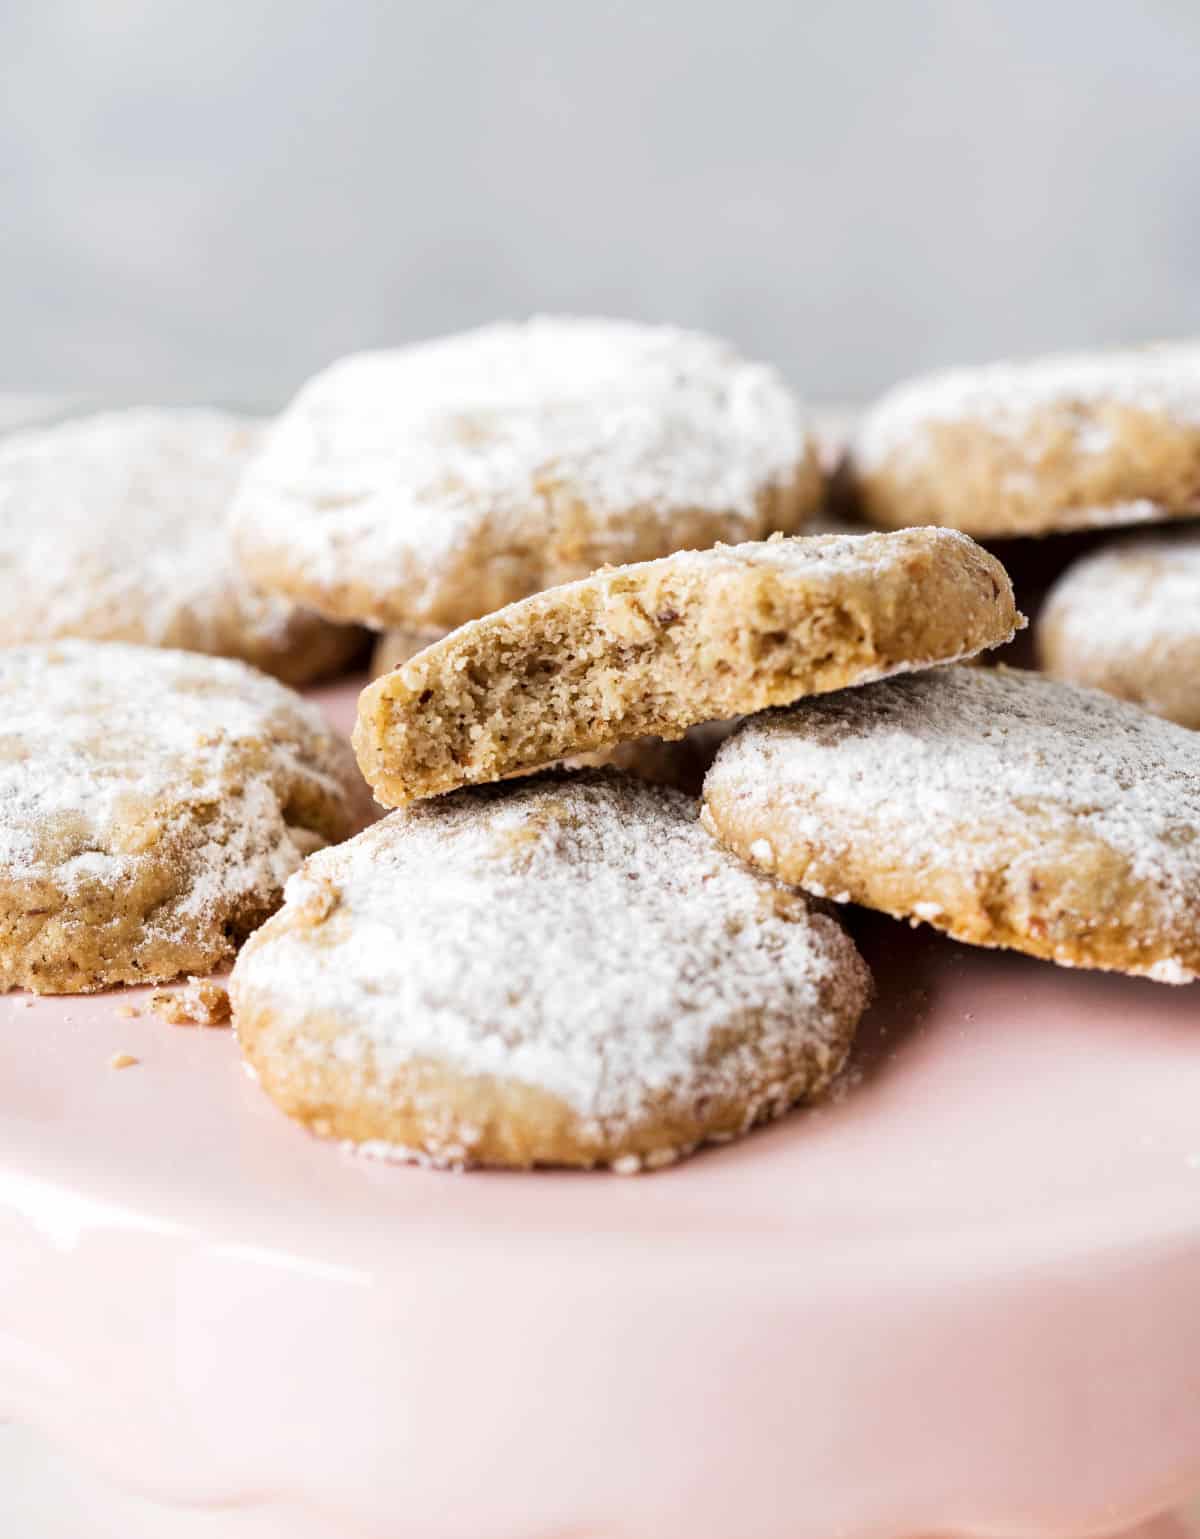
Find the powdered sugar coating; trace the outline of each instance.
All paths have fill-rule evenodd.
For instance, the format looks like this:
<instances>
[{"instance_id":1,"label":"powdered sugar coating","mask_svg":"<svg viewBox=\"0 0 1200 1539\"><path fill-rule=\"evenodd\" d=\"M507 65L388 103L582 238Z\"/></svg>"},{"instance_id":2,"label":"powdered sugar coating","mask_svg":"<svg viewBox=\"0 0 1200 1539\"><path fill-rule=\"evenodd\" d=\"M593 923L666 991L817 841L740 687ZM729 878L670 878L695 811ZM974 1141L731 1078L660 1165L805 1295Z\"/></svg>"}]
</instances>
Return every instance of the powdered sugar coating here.
<instances>
[{"instance_id":1,"label":"powdered sugar coating","mask_svg":"<svg viewBox=\"0 0 1200 1539\"><path fill-rule=\"evenodd\" d=\"M894 455L921 454L927 446L924 431L931 423L977 421L993 433L1020 439L1047 408L1095 407L1113 403L1163 417L1182 426L1200 428L1200 342L1178 342L1102 352L1059 355L1027 361L1005 361L983 366L951 369L901 383L885 395L863 419L853 445L856 463L865 471L876 470ZM1109 446L1109 435L1089 412L1078 415L1075 450L1083 455L1103 453Z\"/></svg>"},{"instance_id":2,"label":"powdered sugar coating","mask_svg":"<svg viewBox=\"0 0 1200 1539\"><path fill-rule=\"evenodd\" d=\"M13 644L76 637L125 641L241 657L298 682L319 671L349 645L329 623L253 586L236 565L224 520L240 475L262 442L263 424L208 409L142 408L103 413L12 436L0 444L0 643ZM302 651L312 654L314 667L306 668Z\"/></svg>"},{"instance_id":3,"label":"powdered sugar coating","mask_svg":"<svg viewBox=\"0 0 1200 1539\"><path fill-rule=\"evenodd\" d=\"M361 618L380 624L457 624L540 588L584 574L601 563L646 559L687 544L756 537L771 531L801 467L815 457L797 403L773 369L741 359L727 344L701 334L606 320L545 316L522 324L504 323L414 346L347 357L311 380L277 423L236 499L232 523L243 555L259 576L293 592L300 583L326 606L374 604ZM475 554L499 569L467 578L461 566Z\"/></svg>"},{"instance_id":4,"label":"powdered sugar coating","mask_svg":"<svg viewBox=\"0 0 1200 1539\"><path fill-rule=\"evenodd\" d=\"M1200 759L1193 734L1107 696L1018 671L946 668L812 701L751 721L722 747L705 783L706 822L754 862L753 840L762 839L771 850L773 868L790 880L922 919L976 943L1014 945L1068 965L1111 966L1177 983L1200 973Z\"/></svg>"},{"instance_id":5,"label":"powdered sugar coating","mask_svg":"<svg viewBox=\"0 0 1200 1539\"><path fill-rule=\"evenodd\" d=\"M1124 540L1096 551L1071 565L1052 589L1038 620L1038 642L1043 666L1057 677L1105 689L1190 727L1200 726L1200 531Z\"/></svg>"},{"instance_id":6,"label":"powdered sugar coating","mask_svg":"<svg viewBox=\"0 0 1200 1539\"><path fill-rule=\"evenodd\" d=\"M1041 619L1078 627L1077 640L1081 646L1100 646L1115 652L1177 637L1200 638L1200 533L1191 532L1186 535L1145 538L1109 545L1075 562L1059 580L1048 599Z\"/></svg>"},{"instance_id":7,"label":"powdered sugar coating","mask_svg":"<svg viewBox=\"0 0 1200 1539\"><path fill-rule=\"evenodd\" d=\"M713 844L698 824L689 797L611 773L591 771L466 792L394 814L354 841L313 857L288 885L284 910L255 937L235 968L232 987L237 1022L264 1012L288 1026L287 1053L312 1071L329 1062L349 1071L362 1103L411 1065L433 1061L453 1079L483 1076L533 1089L570 1108L573 1144L592 1163L632 1156L663 1165L668 1155L637 1139L655 1124L721 1132L733 1104L740 1129L822 1088L839 1067L869 988L865 968L836 922L810 912L803 898L749 872ZM421 1139L406 1138L402 1149L451 1165L487 1157L480 1128L458 1117L450 1097L420 1110ZM381 1153L394 1141L360 1125L356 1140Z\"/></svg>"},{"instance_id":8,"label":"powdered sugar coating","mask_svg":"<svg viewBox=\"0 0 1200 1539\"><path fill-rule=\"evenodd\" d=\"M995 570L998 584L1003 581L1003 568L993 561L970 536L957 530L933 527L886 532L870 529L859 530L843 526L826 532L821 531L790 538L779 535L734 546L718 545L708 550L682 550L655 565L714 579L746 569L768 570L785 579L792 578L819 584L829 579L839 590L849 580L870 582L903 567L904 561L933 552L947 559L953 554ZM601 581L620 574L598 573L594 580Z\"/></svg>"},{"instance_id":9,"label":"powdered sugar coating","mask_svg":"<svg viewBox=\"0 0 1200 1539\"><path fill-rule=\"evenodd\" d=\"M0 650L0 983L92 987L131 976L160 980L231 954L237 929L252 915L262 918L277 902L284 882L312 849L361 829L370 816L368 799L346 743L332 732L317 709L283 686L240 663L123 644L70 642Z\"/></svg>"}]
</instances>

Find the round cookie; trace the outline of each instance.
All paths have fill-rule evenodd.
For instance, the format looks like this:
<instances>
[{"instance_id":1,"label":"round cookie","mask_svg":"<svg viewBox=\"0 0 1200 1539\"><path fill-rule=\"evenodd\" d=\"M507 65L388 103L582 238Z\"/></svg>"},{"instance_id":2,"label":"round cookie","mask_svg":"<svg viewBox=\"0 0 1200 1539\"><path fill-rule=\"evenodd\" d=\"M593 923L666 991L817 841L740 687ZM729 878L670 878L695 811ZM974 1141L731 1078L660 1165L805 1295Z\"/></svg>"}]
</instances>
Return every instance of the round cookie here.
<instances>
[{"instance_id":1,"label":"round cookie","mask_svg":"<svg viewBox=\"0 0 1200 1539\"><path fill-rule=\"evenodd\" d=\"M1104 695L1018 671L950 667L843 693L750 721L722 747L706 780L703 820L711 832L753 865L814 893L923 921L973 945L1012 948L1065 965L1114 970L1181 984L1200 974L1200 759L1193 734Z\"/></svg>"},{"instance_id":2,"label":"round cookie","mask_svg":"<svg viewBox=\"0 0 1200 1539\"><path fill-rule=\"evenodd\" d=\"M370 821L370 802L346 744L332 732L317 709L285 687L241 663L117 643L66 642L0 650L0 989L27 988L42 993L87 992L115 983L147 983L210 970L231 958L240 942L278 906L284 881L313 849L347 837Z\"/></svg>"},{"instance_id":3,"label":"round cookie","mask_svg":"<svg viewBox=\"0 0 1200 1539\"><path fill-rule=\"evenodd\" d=\"M1106 691L1187 727L1200 730L1200 530L1120 542L1088 555L1069 568L1051 591L1038 622L1036 639L1040 664L1051 676Z\"/></svg>"},{"instance_id":4,"label":"round cookie","mask_svg":"<svg viewBox=\"0 0 1200 1539\"><path fill-rule=\"evenodd\" d=\"M254 579L334 617L390 626L451 628L542 589L582 577L602 564L650 559L680 548L794 530L821 500L823 475L796 401L773 369L741 359L727 344L700 334L614 321L547 317L520 324L502 324L398 350L351 356L311 380L277 422L242 484L231 518L238 549Z\"/></svg>"},{"instance_id":5,"label":"round cookie","mask_svg":"<svg viewBox=\"0 0 1200 1539\"><path fill-rule=\"evenodd\" d=\"M920 530L887 535L801 537L677 554L654 562L603 571L581 581L543 592L459 629L368 687L361 696L354 742L360 765L382 804L395 805L471 783L482 783L645 735L674 739L698 723L720 721L900 671L952 660L1009 640L1020 620L1004 568L966 537L949 531Z\"/></svg>"},{"instance_id":6,"label":"round cookie","mask_svg":"<svg viewBox=\"0 0 1200 1539\"><path fill-rule=\"evenodd\" d=\"M235 563L224 519L238 479L262 438L261 424L210 410L153 408L104 413L13 436L0 443L0 646L72 637L124 641L239 658L294 684L306 683L340 669L360 647L360 634L254 588Z\"/></svg>"},{"instance_id":7,"label":"round cookie","mask_svg":"<svg viewBox=\"0 0 1200 1539\"><path fill-rule=\"evenodd\" d=\"M894 388L867 414L853 444L853 482L861 510L874 524L891 528L931 524L958 528L982 538L1159 521L1200 512L1200 343L1180 343L959 369L916 379Z\"/></svg>"},{"instance_id":8,"label":"round cookie","mask_svg":"<svg viewBox=\"0 0 1200 1539\"><path fill-rule=\"evenodd\" d=\"M620 1171L663 1167L703 1142L726 1140L824 1090L840 1067L869 994L869 976L850 939L797 893L752 873L707 838L687 797L607 771L582 771L470 791L392 815L353 841L313 857L288 884L284 908L249 941L234 969L230 989L240 1047L255 1077L282 1109L317 1132L379 1152L443 1166L610 1165Z\"/></svg>"}]
</instances>

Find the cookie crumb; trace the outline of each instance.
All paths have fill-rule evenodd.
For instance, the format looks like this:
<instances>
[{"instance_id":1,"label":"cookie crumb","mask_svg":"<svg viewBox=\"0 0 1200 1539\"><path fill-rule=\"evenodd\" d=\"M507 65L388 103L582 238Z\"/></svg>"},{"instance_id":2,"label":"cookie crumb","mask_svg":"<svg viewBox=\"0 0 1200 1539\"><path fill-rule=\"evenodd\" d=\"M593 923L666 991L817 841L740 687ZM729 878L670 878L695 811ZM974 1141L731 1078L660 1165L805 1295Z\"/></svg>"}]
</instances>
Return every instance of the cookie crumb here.
<instances>
[{"instance_id":1,"label":"cookie crumb","mask_svg":"<svg viewBox=\"0 0 1200 1539\"><path fill-rule=\"evenodd\" d=\"M139 1064L140 1060L135 1056L126 1052L118 1052L109 1059L109 1068L115 1070L122 1070Z\"/></svg>"},{"instance_id":2,"label":"cookie crumb","mask_svg":"<svg viewBox=\"0 0 1200 1539\"><path fill-rule=\"evenodd\" d=\"M229 1025L231 1010L228 992L224 986L209 980L190 976L185 987L177 991L159 990L151 998L151 1009L171 1025L213 1027Z\"/></svg>"},{"instance_id":3,"label":"cookie crumb","mask_svg":"<svg viewBox=\"0 0 1200 1539\"><path fill-rule=\"evenodd\" d=\"M295 909L297 922L305 927L314 927L324 922L339 905L341 900L341 893L335 885L327 880L306 874L305 896Z\"/></svg>"}]
</instances>

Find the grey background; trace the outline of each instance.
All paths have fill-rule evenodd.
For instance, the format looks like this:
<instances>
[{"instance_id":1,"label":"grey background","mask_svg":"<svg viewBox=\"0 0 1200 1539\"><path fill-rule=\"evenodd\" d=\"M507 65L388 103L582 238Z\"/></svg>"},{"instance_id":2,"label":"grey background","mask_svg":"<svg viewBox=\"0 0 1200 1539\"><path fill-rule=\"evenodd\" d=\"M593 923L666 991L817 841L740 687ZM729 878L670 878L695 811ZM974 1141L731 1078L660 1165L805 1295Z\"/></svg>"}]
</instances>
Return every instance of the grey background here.
<instances>
[{"instance_id":1,"label":"grey background","mask_svg":"<svg viewBox=\"0 0 1200 1539\"><path fill-rule=\"evenodd\" d=\"M825 399L867 394L907 371L944 361L1200 330L1200 4L1195 0L723 0L394 0L0 0L0 388L275 401L336 353L543 308L621 313L711 327L781 364L801 387Z\"/></svg>"}]
</instances>

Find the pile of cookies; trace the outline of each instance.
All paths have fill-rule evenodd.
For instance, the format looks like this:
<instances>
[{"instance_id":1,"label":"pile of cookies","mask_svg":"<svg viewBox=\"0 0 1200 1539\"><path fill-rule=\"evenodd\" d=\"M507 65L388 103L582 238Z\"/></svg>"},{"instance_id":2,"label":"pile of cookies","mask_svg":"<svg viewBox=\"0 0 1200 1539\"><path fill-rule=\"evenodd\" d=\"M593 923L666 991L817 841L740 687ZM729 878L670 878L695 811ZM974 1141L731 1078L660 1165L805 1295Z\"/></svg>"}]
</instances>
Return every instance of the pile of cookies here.
<instances>
[{"instance_id":1,"label":"pile of cookies","mask_svg":"<svg viewBox=\"0 0 1200 1539\"><path fill-rule=\"evenodd\" d=\"M1185 721L1187 647L1200 629L1159 627L1145 667L1088 634L1109 607L1126 637L1153 631L1130 617L1156 582L1180 611L1200 567L1185 543L1128 546L1097 552L1063 579L1040 621L1047 672L1103 684L1107 695L1034 672L974 665L1024 626L1004 564L970 536L998 539L1187 515L1200 493L1200 349L1170 349L964 373L902 388L864 419L836 480L864 524L821 522L828 476L806 415L775 373L705 336L615 322L544 319L345 360L313 379L272 425L179 410L109 414L0 442L0 589L8 585L0 663L0 986L62 993L211 972L237 956L229 989L244 1063L283 1109L318 1133L368 1151L440 1165L660 1167L821 1094L841 1070L871 993L870 976L832 906L859 903L977 944L1182 984L1200 975L1200 758L1192 732L1112 696L1121 692ZM375 680L361 693L353 751L290 687L348 666L366 627L378 632Z\"/></svg>"}]
</instances>

